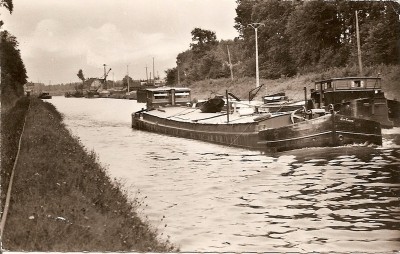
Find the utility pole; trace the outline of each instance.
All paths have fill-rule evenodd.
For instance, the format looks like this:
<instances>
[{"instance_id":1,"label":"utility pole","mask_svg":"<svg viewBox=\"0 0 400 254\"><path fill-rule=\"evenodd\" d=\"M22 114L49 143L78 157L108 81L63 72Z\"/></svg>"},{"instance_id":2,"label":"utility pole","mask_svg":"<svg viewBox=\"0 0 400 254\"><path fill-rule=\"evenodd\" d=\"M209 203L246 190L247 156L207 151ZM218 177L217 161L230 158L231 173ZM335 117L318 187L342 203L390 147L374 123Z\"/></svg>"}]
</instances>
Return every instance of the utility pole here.
<instances>
[{"instance_id":1,"label":"utility pole","mask_svg":"<svg viewBox=\"0 0 400 254\"><path fill-rule=\"evenodd\" d=\"M233 73L231 59L228 45L227 44L227 48L228 56L229 64L231 76L231 77L232 82L234 78L233 77Z\"/></svg>"},{"instance_id":2,"label":"utility pole","mask_svg":"<svg viewBox=\"0 0 400 254\"><path fill-rule=\"evenodd\" d=\"M179 63L180 65L180 59L177 59L176 64L177 62L177 68L178 82L178 87L180 87L180 68Z\"/></svg>"},{"instance_id":3,"label":"utility pole","mask_svg":"<svg viewBox=\"0 0 400 254\"><path fill-rule=\"evenodd\" d=\"M148 81L148 77L147 64L145 68L146 70L146 83L148 83L149 79Z\"/></svg>"},{"instance_id":4,"label":"utility pole","mask_svg":"<svg viewBox=\"0 0 400 254\"><path fill-rule=\"evenodd\" d=\"M130 80L129 75L129 65L127 65L127 83L128 89L127 91L129 94L130 90L130 82L129 78Z\"/></svg>"},{"instance_id":5,"label":"utility pole","mask_svg":"<svg viewBox=\"0 0 400 254\"><path fill-rule=\"evenodd\" d=\"M360 38L359 31L358 16L358 12L356 9L355 13L356 21L356 31L357 41L358 57L359 73L362 77L363 73L362 62L361 55L361 51Z\"/></svg>"},{"instance_id":6,"label":"utility pole","mask_svg":"<svg viewBox=\"0 0 400 254\"><path fill-rule=\"evenodd\" d=\"M255 42L256 60L256 88L260 87L259 86L259 75L258 58L258 32L257 32L259 27L264 26L266 26L262 23L252 23L248 25L248 26L252 27L255 31Z\"/></svg>"},{"instance_id":7,"label":"utility pole","mask_svg":"<svg viewBox=\"0 0 400 254\"><path fill-rule=\"evenodd\" d=\"M155 76L154 63L154 56L153 58L153 84L155 87Z\"/></svg>"}]
</instances>

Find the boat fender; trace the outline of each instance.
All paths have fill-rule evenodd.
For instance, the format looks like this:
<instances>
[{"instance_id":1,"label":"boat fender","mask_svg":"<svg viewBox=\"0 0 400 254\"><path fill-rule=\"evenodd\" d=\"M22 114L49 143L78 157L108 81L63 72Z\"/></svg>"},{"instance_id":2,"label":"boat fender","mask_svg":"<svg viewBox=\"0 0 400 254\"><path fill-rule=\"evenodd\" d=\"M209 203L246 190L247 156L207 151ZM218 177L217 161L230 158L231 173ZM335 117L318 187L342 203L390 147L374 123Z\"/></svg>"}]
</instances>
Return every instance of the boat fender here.
<instances>
[{"instance_id":1,"label":"boat fender","mask_svg":"<svg viewBox=\"0 0 400 254\"><path fill-rule=\"evenodd\" d=\"M343 135L338 135L338 140L342 142L344 139Z\"/></svg>"}]
</instances>

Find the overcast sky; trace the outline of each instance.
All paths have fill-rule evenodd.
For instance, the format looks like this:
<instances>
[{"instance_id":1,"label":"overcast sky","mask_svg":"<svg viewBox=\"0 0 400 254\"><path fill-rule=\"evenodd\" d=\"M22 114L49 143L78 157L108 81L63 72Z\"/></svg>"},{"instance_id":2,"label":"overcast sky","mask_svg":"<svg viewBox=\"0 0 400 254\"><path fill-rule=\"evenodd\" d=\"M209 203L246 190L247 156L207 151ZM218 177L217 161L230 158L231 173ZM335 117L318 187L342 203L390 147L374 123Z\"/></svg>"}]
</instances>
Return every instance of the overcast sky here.
<instances>
[{"instance_id":1,"label":"overcast sky","mask_svg":"<svg viewBox=\"0 0 400 254\"><path fill-rule=\"evenodd\" d=\"M152 71L153 57L155 64L155 74L165 78L165 70L176 66L176 55L188 49L191 42L191 32L193 28L198 27L216 32L217 39L232 39L238 35L237 31L233 28L236 4L235 0L35 0L13 0L14 10L11 16L2 8L0 17L6 24L2 27L17 37L22 57L26 67L29 81L55 84L80 81L77 76L78 70L82 69L86 78L93 77L99 77L103 75L103 63L111 68L109 79L120 80L129 71L130 76L135 79L146 79L146 64L150 75Z\"/></svg>"}]
</instances>

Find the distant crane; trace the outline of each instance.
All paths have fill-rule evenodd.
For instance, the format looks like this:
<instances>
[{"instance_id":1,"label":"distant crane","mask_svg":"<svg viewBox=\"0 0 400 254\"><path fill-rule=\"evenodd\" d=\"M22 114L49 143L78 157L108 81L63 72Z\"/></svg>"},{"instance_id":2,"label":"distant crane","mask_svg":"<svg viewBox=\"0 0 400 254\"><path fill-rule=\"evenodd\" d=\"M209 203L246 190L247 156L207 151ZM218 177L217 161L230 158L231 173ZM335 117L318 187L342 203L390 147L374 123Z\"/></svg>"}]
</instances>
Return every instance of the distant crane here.
<instances>
[{"instance_id":1,"label":"distant crane","mask_svg":"<svg viewBox=\"0 0 400 254\"><path fill-rule=\"evenodd\" d=\"M108 71L106 71L106 64L103 64L104 68L104 76L101 78L100 78L102 81L103 85L105 84L107 87L106 79L107 81L107 77L109 73L111 70L111 69L110 67Z\"/></svg>"}]
</instances>

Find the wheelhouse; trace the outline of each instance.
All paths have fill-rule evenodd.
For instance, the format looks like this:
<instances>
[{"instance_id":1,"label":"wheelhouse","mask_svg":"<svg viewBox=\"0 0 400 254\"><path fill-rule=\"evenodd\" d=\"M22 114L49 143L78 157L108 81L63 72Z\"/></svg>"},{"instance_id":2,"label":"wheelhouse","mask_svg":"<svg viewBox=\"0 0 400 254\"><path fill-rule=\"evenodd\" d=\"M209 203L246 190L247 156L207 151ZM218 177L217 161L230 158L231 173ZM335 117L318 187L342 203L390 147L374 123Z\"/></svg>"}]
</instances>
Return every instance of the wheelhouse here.
<instances>
[{"instance_id":1,"label":"wheelhouse","mask_svg":"<svg viewBox=\"0 0 400 254\"><path fill-rule=\"evenodd\" d=\"M342 103L351 100L363 98L370 98L381 92L381 78L377 77L347 77L345 78L336 78L318 81L315 82L315 87L311 91L311 97L317 105L318 108L331 104Z\"/></svg>"},{"instance_id":2,"label":"wheelhouse","mask_svg":"<svg viewBox=\"0 0 400 254\"><path fill-rule=\"evenodd\" d=\"M181 105L185 105L191 101L191 91L189 88L175 87L161 87L155 88L146 89L147 99L147 109L156 108L161 106L172 105L170 106Z\"/></svg>"}]
</instances>

